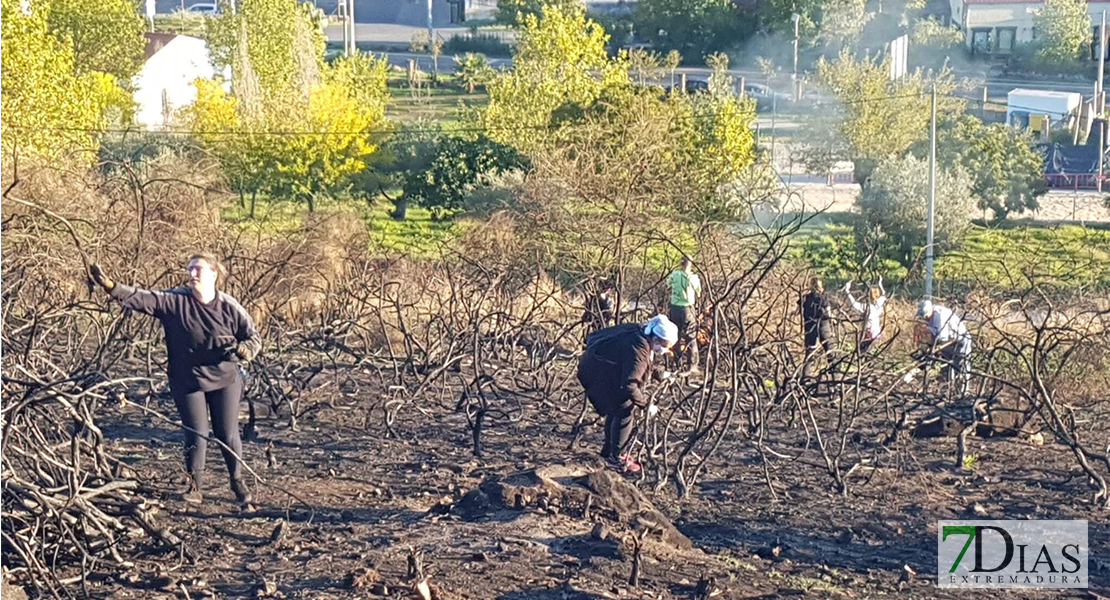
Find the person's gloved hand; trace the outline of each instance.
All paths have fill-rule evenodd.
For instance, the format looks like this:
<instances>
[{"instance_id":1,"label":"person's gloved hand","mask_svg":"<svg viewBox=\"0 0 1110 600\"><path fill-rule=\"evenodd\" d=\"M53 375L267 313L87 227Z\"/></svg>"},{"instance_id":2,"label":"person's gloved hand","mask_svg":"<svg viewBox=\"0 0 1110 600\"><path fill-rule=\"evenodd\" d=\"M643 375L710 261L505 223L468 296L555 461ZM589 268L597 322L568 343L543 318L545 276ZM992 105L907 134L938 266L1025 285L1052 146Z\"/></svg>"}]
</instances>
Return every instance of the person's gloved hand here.
<instances>
[{"instance_id":1,"label":"person's gloved hand","mask_svg":"<svg viewBox=\"0 0 1110 600\"><path fill-rule=\"evenodd\" d=\"M110 292L115 286L115 284L103 271L98 264L94 263L88 267L88 272L89 276L94 282L105 290Z\"/></svg>"},{"instance_id":2,"label":"person's gloved hand","mask_svg":"<svg viewBox=\"0 0 1110 600\"><path fill-rule=\"evenodd\" d=\"M659 408L656 404L652 403L647 407L647 412L649 417L655 417L659 412Z\"/></svg>"},{"instance_id":3,"label":"person's gloved hand","mask_svg":"<svg viewBox=\"0 0 1110 600\"><path fill-rule=\"evenodd\" d=\"M249 356L247 349L243 345L236 342L232 342L220 347L222 348L223 354L221 358L222 361L231 361L248 362Z\"/></svg>"}]
</instances>

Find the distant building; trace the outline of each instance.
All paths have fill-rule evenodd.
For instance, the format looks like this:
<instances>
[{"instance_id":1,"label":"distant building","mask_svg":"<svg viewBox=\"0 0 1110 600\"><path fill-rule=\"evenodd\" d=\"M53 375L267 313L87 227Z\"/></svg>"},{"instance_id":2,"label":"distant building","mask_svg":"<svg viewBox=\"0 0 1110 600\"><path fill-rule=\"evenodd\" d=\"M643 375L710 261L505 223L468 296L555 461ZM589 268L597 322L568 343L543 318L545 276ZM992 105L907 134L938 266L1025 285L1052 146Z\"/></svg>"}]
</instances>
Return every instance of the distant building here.
<instances>
[{"instance_id":1,"label":"distant building","mask_svg":"<svg viewBox=\"0 0 1110 600\"><path fill-rule=\"evenodd\" d=\"M168 126L176 110L193 102L196 97L196 89L192 82L198 78L212 78L217 74L210 61L207 45L204 40L189 36L158 33L145 33L147 42L144 53L144 64L133 80L134 98L136 105L135 122L149 129L158 129Z\"/></svg>"},{"instance_id":2,"label":"distant building","mask_svg":"<svg viewBox=\"0 0 1110 600\"><path fill-rule=\"evenodd\" d=\"M427 2L423 0L399 0L388 2L377 0L354 0L354 13L356 23L374 23L393 24L414 27L424 27L427 22ZM433 26L438 27L448 27L452 25L463 24L469 18L476 18L475 11L496 10L496 0L433 0ZM343 14L338 0L316 0L312 3L330 17L337 17Z\"/></svg>"},{"instance_id":3,"label":"distant building","mask_svg":"<svg viewBox=\"0 0 1110 600\"><path fill-rule=\"evenodd\" d=\"M966 48L975 56L1005 56L1011 54L1017 46L1037 39L1034 17L1044 6L1043 0L950 0L951 6L950 16L952 24L964 31ZM1110 11L1110 0L1087 0L1092 22L1092 58L1097 58L1098 44L1098 29L1101 23L1101 15L1104 10Z\"/></svg>"}]
</instances>

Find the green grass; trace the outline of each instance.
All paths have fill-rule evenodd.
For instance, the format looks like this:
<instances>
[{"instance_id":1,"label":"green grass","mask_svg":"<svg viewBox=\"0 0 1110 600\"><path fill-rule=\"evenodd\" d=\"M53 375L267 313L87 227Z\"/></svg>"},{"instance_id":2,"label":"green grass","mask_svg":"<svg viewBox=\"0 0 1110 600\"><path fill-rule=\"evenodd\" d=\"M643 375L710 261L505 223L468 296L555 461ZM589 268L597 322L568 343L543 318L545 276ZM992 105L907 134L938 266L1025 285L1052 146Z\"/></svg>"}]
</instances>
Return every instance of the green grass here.
<instances>
[{"instance_id":1,"label":"green grass","mask_svg":"<svg viewBox=\"0 0 1110 600\"><path fill-rule=\"evenodd\" d=\"M450 220L434 220L427 209L409 207L404 221L398 221L389 216L394 207L384 200L377 203L363 214L366 224L371 247L390 254L399 253L417 257L433 257L438 255L445 244L467 229L471 222L466 219Z\"/></svg>"},{"instance_id":2,"label":"green grass","mask_svg":"<svg viewBox=\"0 0 1110 600\"><path fill-rule=\"evenodd\" d=\"M466 229L470 223L467 219L449 220L435 220L427 209L410 206L404 221L398 221L392 218L393 205L382 199L376 199L369 203L358 199L322 199L317 202L316 213L320 215L347 213L354 215L366 225L368 248L383 255L400 253L417 257L436 257L444 245ZM221 213L223 220L237 225L245 231L255 231L265 236L295 235L300 232L308 215L307 205L291 201L272 201L260 198L257 203L255 219L249 218L249 206L241 207L236 203L226 206Z\"/></svg>"},{"instance_id":3,"label":"green grass","mask_svg":"<svg viewBox=\"0 0 1110 600\"><path fill-rule=\"evenodd\" d=\"M1110 229L1087 228L1075 225L1043 226L1024 223L991 228L975 226L960 249L947 252L937 259L936 279L958 285L975 282L1008 289L1026 289L1032 280L1072 289L1110 289ZM377 253L429 257L439 256L445 245L477 223L473 217L438 220L426 209L411 206L404 221L392 219L393 204L379 197L369 202L358 199L321 199L316 212L323 214L350 212L365 224L368 248ZM818 274L833 282L856 279L879 272L892 284L911 276L904 267L890 260L877 264L860 265L857 257L850 216L835 216L807 226L792 237L786 259L806 263ZM223 209L222 218L240 227L266 235L297 235L305 222L307 207L301 203L258 199L255 219L249 219L249 208L233 203ZM670 268L679 256L670 244L659 243L640 250L631 262L655 271ZM693 245L693 240L683 234L676 242L685 247ZM401 194L399 190L390 190L391 197ZM913 279L920 279L920 273L912 273Z\"/></svg>"},{"instance_id":4,"label":"green grass","mask_svg":"<svg viewBox=\"0 0 1110 600\"><path fill-rule=\"evenodd\" d=\"M1072 225L1049 226L1022 224L997 227L976 226L968 235L961 248L943 253L936 262L937 279L955 282L978 282L1006 288L1027 288L1031 282L1044 282L1068 288L1110 288L1110 230ZM820 276L837 282L859 277L861 273L881 273L889 281L905 279L909 274L903 266L890 260L864 266L858 263L850 218L828 220L805 228L794 236L788 258L807 262Z\"/></svg>"},{"instance_id":5,"label":"green grass","mask_svg":"<svg viewBox=\"0 0 1110 600\"><path fill-rule=\"evenodd\" d=\"M418 88L410 87L405 76L394 76L389 79L390 104L387 108L387 118L399 121L412 121L416 120L435 121L446 129L462 126L465 109L484 106L488 101L488 97L481 88L469 95L455 76L441 72L438 84L433 86L428 82Z\"/></svg>"},{"instance_id":6,"label":"green grass","mask_svg":"<svg viewBox=\"0 0 1110 600\"><path fill-rule=\"evenodd\" d=\"M959 250L948 253L939 260L937 266L938 276L948 279L965 280L983 279L993 284L1008 287L1027 287L1030 282L1047 282L1068 287L1110 287L1110 231L1071 225L1050 227L1025 226L1009 228L976 228Z\"/></svg>"}]
</instances>

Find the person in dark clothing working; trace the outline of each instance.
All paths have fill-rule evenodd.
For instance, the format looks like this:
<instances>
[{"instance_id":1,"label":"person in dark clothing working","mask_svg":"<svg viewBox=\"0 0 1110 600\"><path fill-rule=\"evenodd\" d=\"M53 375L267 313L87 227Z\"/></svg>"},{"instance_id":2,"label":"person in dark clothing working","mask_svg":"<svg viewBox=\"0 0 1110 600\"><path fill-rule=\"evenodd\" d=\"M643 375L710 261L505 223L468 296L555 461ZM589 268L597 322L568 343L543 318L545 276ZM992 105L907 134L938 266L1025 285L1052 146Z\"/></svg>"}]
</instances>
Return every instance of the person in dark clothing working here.
<instances>
[{"instance_id":1,"label":"person in dark clothing working","mask_svg":"<svg viewBox=\"0 0 1110 600\"><path fill-rule=\"evenodd\" d=\"M640 465L624 451L632 432L634 408L646 408L653 416L657 410L644 392L650 379L669 378L669 374L660 375L653 367L654 356L668 353L678 339L678 329L665 315L658 315L645 324L623 324L597 331L587 338L587 348L580 362L577 374L589 400L597 412L605 418L605 440L601 455L614 467L629 472L640 471Z\"/></svg>"},{"instance_id":2,"label":"person in dark clothing working","mask_svg":"<svg viewBox=\"0 0 1110 600\"><path fill-rule=\"evenodd\" d=\"M165 335L168 358L168 375L170 390L186 430L185 439L185 462L190 481L182 499L191 503L202 503L202 482L209 429L207 412L211 412L215 437L235 453L221 447L231 480L231 488L240 504L249 504L251 494L241 475L240 463L235 456L243 453L237 422L244 383L237 363L252 360L261 349L261 342L248 313L234 298L216 290L216 284L224 270L214 255L203 253L191 257L187 268L189 280L186 286L160 291L139 289L113 282L96 263L89 268L91 278L124 308L153 316L161 322Z\"/></svg>"},{"instance_id":3,"label":"person in dark clothing working","mask_svg":"<svg viewBox=\"0 0 1110 600\"><path fill-rule=\"evenodd\" d=\"M587 324L589 331L607 327L614 322L612 287L608 282L601 282L598 286L597 292L588 299L585 313L582 321Z\"/></svg>"},{"instance_id":4,"label":"person in dark clothing working","mask_svg":"<svg viewBox=\"0 0 1110 600\"><path fill-rule=\"evenodd\" d=\"M801 298L800 305L805 343L805 364L803 374L808 377L811 373L812 360L821 348L827 353L833 349L833 337L831 323L831 311L825 293L824 282L819 278L812 278L810 291Z\"/></svg>"}]
</instances>

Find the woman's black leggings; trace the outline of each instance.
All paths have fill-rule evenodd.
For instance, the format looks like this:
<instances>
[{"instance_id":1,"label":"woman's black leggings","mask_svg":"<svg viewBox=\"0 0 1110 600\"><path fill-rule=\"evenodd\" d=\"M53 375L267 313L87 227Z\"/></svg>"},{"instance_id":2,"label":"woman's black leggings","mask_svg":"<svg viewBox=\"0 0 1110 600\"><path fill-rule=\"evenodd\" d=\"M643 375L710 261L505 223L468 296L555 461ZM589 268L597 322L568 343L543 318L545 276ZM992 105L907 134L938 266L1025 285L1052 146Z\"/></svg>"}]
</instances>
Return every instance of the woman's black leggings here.
<instances>
[{"instance_id":1,"label":"woman's black leggings","mask_svg":"<svg viewBox=\"0 0 1110 600\"><path fill-rule=\"evenodd\" d=\"M207 438L210 432L208 414L210 410L215 437L232 450L234 454L221 446L230 477L234 479L240 477L240 464L234 455L242 455L242 446L238 425L238 413L243 390L243 380L237 377L233 383L224 388L207 392L199 391L181 395L174 393L174 399L183 424L196 432L185 430L185 459L187 472L199 483L205 466Z\"/></svg>"}]
</instances>

